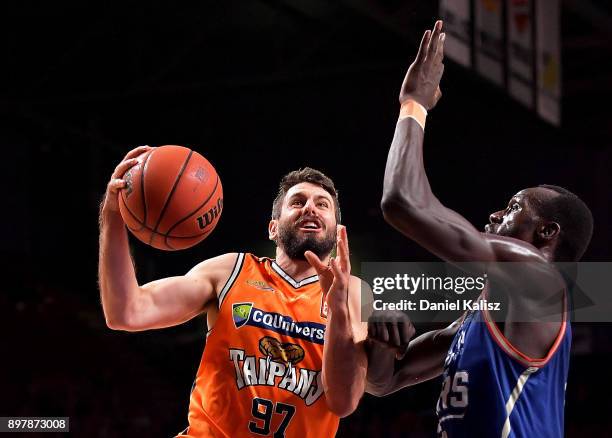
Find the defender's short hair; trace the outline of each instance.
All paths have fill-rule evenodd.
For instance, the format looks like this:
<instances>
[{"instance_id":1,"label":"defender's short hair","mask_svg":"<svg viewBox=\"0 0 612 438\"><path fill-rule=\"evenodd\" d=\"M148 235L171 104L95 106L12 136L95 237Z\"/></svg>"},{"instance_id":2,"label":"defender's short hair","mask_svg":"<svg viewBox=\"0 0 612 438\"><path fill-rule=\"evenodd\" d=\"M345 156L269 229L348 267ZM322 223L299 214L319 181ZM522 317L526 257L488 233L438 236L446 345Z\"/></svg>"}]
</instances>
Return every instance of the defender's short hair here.
<instances>
[{"instance_id":1,"label":"defender's short hair","mask_svg":"<svg viewBox=\"0 0 612 438\"><path fill-rule=\"evenodd\" d=\"M305 167L291 172L285 175L281 180L279 184L279 190L273 203L272 212L272 219L279 219L283 201L286 194L290 188L300 183L305 182L315 184L320 186L331 195L335 208L336 223L340 223L341 218L340 207L338 199L338 192L335 187L334 182L330 178L320 171L309 167Z\"/></svg>"},{"instance_id":2,"label":"defender's short hair","mask_svg":"<svg viewBox=\"0 0 612 438\"><path fill-rule=\"evenodd\" d=\"M591 211L583 201L576 195L570 191L562 187L554 185L543 184L537 187L545 188L554 191L558 196L548 197L537 199L536 208L541 216L549 220L557 222L560 227L560 241L555 254L555 261L577 261L582 257L590 242L593 231L593 217Z\"/></svg>"}]
</instances>

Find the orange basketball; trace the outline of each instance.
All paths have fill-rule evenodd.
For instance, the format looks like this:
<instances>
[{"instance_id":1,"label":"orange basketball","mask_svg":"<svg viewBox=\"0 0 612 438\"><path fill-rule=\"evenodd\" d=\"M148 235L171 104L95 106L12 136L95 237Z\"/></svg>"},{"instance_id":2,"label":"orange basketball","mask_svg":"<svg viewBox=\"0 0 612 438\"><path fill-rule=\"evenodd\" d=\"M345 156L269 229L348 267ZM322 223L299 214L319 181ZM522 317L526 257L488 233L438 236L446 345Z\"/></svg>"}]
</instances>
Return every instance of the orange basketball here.
<instances>
[{"instance_id":1,"label":"orange basketball","mask_svg":"<svg viewBox=\"0 0 612 438\"><path fill-rule=\"evenodd\" d=\"M221 182L215 168L200 154L185 147L170 145L155 148L140 157L138 164L129 169L123 177L126 182L126 187L119 192L119 204L121 215L129 230L141 241L156 248L164 250L177 250L189 248L206 238L214 229L220 217L223 206L223 195Z\"/></svg>"}]
</instances>

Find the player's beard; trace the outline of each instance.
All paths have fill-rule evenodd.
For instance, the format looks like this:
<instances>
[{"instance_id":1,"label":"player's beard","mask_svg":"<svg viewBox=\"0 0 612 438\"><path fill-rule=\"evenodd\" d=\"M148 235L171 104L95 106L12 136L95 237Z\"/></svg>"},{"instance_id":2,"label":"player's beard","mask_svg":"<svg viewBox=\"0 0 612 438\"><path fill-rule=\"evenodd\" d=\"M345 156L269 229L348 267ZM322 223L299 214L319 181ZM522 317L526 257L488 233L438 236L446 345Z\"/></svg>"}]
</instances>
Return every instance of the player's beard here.
<instances>
[{"instance_id":1,"label":"player's beard","mask_svg":"<svg viewBox=\"0 0 612 438\"><path fill-rule=\"evenodd\" d=\"M290 259L301 260L306 260L304 254L307 250L311 251L321 259L325 258L330 254L336 243L336 233L335 229L329 229L322 238L318 238L314 233L299 233L295 224L285 223L279 222L278 235L278 239L277 243L284 251Z\"/></svg>"}]
</instances>

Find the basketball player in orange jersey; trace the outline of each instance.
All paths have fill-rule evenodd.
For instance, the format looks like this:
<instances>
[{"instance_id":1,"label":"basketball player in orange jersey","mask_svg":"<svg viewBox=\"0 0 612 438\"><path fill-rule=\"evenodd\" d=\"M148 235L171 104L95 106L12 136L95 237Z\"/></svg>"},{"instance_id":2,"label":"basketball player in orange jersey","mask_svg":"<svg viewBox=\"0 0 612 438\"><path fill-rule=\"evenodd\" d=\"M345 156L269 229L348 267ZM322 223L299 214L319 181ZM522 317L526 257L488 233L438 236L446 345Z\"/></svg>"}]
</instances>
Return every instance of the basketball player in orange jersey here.
<instances>
[{"instance_id":1,"label":"basketball player in orange jersey","mask_svg":"<svg viewBox=\"0 0 612 438\"><path fill-rule=\"evenodd\" d=\"M118 210L118 192L125 184L121 177L149 147L140 147L131 151L117 167L108 186L100 217L99 280L103 307L108 327L119 330L136 331L174 326L206 312L209 330L204 351L190 398L189 425L179 437L229 437L260 436L289 437L330 437L335 435L340 418L354 411L364 391L367 362L362 345L367 329L359 320L360 279L351 276L346 229L338 225L340 214L337 194L332 180L317 170L307 168L289 173L281 181L268 229L269 238L277 244L275 259L260 258L248 253L229 253L201 262L183 276L166 278L142 285L138 285L129 251L127 233ZM330 258L330 253L337 243L338 258ZM356 364L345 368L346 363Z\"/></svg>"}]
</instances>

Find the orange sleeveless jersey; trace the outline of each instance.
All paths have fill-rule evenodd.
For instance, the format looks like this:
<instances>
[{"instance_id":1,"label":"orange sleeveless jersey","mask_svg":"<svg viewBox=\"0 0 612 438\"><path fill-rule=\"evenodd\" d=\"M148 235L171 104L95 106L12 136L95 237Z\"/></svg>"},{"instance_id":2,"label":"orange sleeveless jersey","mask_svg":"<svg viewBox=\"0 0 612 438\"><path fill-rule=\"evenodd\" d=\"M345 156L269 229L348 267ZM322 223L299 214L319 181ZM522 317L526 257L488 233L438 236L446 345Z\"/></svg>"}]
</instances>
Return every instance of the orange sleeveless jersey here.
<instances>
[{"instance_id":1,"label":"orange sleeveless jersey","mask_svg":"<svg viewBox=\"0 0 612 438\"><path fill-rule=\"evenodd\" d=\"M335 435L340 419L328 409L323 391L322 376L323 343L326 324L327 307L316 275L297 282L281 269L273 260L240 253L227 283L219 295L219 313L213 329L209 333L190 399L189 426L180 437L243 437L248 436L295 437L331 437Z\"/></svg>"}]
</instances>

